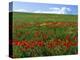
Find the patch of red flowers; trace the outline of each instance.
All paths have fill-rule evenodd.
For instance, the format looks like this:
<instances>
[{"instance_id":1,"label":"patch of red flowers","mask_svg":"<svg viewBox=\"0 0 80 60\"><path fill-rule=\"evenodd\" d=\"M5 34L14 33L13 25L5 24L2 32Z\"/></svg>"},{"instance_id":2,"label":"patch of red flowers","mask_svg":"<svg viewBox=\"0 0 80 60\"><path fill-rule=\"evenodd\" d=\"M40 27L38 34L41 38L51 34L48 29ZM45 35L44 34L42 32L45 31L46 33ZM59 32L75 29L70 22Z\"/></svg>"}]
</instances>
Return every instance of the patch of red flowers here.
<instances>
[{"instance_id":1,"label":"patch of red flowers","mask_svg":"<svg viewBox=\"0 0 80 60\"><path fill-rule=\"evenodd\" d=\"M39 40L35 41L31 40L30 41L24 40L20 41L18 40L14 40L13 39L12 44L18 46L22 46L27 49L32 48L34 48L36 46L40 47L47 46L49 48L53 48L59 45L63 45L64 46L68 49L72 46L77 46L78 44L78 42L72 42L70 39L70 35L67 35L66 37L66 41L63 41L59 39L49 41L48 43L43 42L45 41ZM77 37L75 36L72 38L75 40L77 40Z\"/></svg>"},{"instance_id":2,"label":"patch of red flowers","mask_svg":"<svg viewBox=\"0 0 80 60\"><path fill-rule=\"evenodd\" d=\"M24 46L26 49L33 48L36 46L42 47L43 45L44 47L44 42L42 41L21 41L15 40L17 41L13 41L13 45L20 46Z\"/></svg>"},{"instance_id":3,"label":"patch of red flowers","mask_svg":"<svg viewBox=\"0 0 80 60\"><path fill-rule=\"evenodd\" d=\"M72 46L77 46L78 44L78 42L75 42L75 43L70 40L70 35L67 35L66 38L66 42L63 43L63 44L67 49L71 47ZM77 36L75 36L74 35L73 40L77 40Z\"/></svg>"}]
</instances>

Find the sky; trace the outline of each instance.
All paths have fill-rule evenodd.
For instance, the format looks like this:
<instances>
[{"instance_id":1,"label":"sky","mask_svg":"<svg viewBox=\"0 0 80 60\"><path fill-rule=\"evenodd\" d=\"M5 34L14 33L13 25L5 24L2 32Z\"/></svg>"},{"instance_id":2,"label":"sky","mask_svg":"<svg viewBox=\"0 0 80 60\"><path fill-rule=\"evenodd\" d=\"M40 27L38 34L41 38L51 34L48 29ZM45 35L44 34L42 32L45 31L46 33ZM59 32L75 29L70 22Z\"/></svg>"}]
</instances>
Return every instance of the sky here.
<instances>
[{"instance_id":1,"label":"sky","mask_svg":"<svg viewBox=\"0 0 80 60\"><path fill-rule=\"evenodd\" d=\"M77 15L78 13L78 9L77 5L69 5L57 4L53 4L43 3L39 3L25 2L13 2L13 8L12 10L11 2L9 7L10 9L8 10L12 11L13 10L13 12L26 12L30 13L28 12L33 13L43 13L56 14L66 14Z\"/></svg>"}]
</instances>

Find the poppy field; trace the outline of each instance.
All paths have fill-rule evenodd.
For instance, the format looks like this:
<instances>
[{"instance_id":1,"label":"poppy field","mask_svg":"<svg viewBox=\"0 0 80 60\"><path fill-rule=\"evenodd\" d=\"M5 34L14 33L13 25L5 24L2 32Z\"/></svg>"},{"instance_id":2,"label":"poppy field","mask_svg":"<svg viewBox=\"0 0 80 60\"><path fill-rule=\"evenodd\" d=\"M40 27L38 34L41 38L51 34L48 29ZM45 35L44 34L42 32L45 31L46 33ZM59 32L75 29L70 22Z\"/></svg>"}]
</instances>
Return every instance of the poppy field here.
<instances>
[{"instance_id":1,"label":"poppy field","mask_svg":"<svg viewBox=\"0 0 80 60\"><path fill-rule=\"evenodd\" d=\"M13 39L9 41L11 41L13 42L9 44L12 45L13 52L11 53L13 53L12 57L15 58L29 57L33 57L48 56L66 55L68 55L77 54L78 52L78 26L77 19L78 21L77 15L72 15L56 14L48 14L32 13L22 13L14 12L13 15L12 31L12 35Z\"/></svg>"}]
</instances>

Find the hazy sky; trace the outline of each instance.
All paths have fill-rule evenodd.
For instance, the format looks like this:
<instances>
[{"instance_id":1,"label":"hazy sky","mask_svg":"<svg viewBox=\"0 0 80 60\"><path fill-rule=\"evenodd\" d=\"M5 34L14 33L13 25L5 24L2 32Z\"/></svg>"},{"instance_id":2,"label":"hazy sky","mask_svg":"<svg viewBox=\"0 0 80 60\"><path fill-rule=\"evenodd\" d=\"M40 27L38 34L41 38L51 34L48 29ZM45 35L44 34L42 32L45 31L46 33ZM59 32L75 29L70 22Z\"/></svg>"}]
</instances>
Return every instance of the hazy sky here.
<instances>
[{"instance_id":1,"label":"hazy sky","mask_svg":"<svg viewBox=\"0 0 80 60\"><path fill-rule=\"evenodd\" d=\"M38 3L24 2L13 2L13 11L16 12L26 12L39 13L44 13L57 14L68 14L77 15L78 13L78 9L77 5L66 5L56 4L52 4L42 3ZM10 5L10 9L11 11L11 7Z\"/></svg>"}]
</instances>

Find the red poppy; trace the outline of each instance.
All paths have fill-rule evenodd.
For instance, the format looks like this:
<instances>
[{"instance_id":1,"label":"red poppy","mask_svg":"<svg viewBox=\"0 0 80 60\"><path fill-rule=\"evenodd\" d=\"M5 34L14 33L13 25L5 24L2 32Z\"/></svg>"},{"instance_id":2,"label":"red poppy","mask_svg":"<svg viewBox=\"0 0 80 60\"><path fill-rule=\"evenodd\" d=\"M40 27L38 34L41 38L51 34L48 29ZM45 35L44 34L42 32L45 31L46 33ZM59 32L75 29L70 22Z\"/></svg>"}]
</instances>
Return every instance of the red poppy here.
<instances>
[{"instance_id":1,"label":"red poppy","mask_svg":"<svg viewBox=\"0 0 80 60\"><path fill-rule=\"evenodd\" d=\"M61 43L62 42L58 40L54 40L56 41L53 41L55 45L60 45Z\"/></svg>"},{"instance_id":2,"label":"red poppy","mask_svg":"<svg viewBox=\"0 0 80 60\"><path fill-rule=\"evenodd\" d=\"M78 42L74 43L73 42L72 46L78 46Z\"/></svg>"},{"instance_id":3,"label":"red poppy","mask_svg":"<svg viewBox=\"0 0 80 60\"><path fill-rule=\"evenodd\" d=\"M27 42L25 46L27 49L31 48L31 47Z\"/></svg>"},{"instance_id":4,"label":"red poppy","mask_svg":"<svg viewBox=\"0 0 80 60\"><path fill-rule=\"evenodd\" d=\"M21 46L24 46L26 48L30 48L30 43L29 45L28 41L22 41L21 44Z\"/></svg>"},{"instance_id":5,"label":"red poppy","mask_svg":"<svg viewBox=\"0 0 80 60\"><path fill-rule=\"evenodd\" d=\"M52 42L51 44L50 41L47 45L48 48L53 48Z\"/></svg>"},{"instance_id":6,"label":"red poppy","mask_svg":"<svg viewBox=\"0 0 80 60\"><path fill-rule=\"evenodd\" d=\"M44 44L44 42L42 41L37 41L37 45L40 47L42 47Z\"/></svg>"},{"instance_id":7,"label":"red poppy","mask_svg":"<svg viewBox=\"0 0 80 60\"><path fill-rule=\"evenodd\" d=\"M48 37L48 35L44 33L42 33L43 40L44 38L46 40Z\"/></svg>"},{"instance_id":8,"label":"red poppy","mask_svg":"<svg viewBox=\"0 0 80 60\"><path fill-rule=\"evenodd\" d=\"M35 41L30 41L29 43L31 48L35 48L33 47L37 44L36 43Z\"/></svg>"},{"instance_id":9,"label":"red poppy","mask_svg":"<svg viewBox=\"0 0 80 60\"><path fill-rule=\"evenodd\" d=\"M21 44L23 46L25 46L27 42L28 41L24 41L24 39Z\"/></svg>"},{"instance_id":10,"label":"red poppy","mask_svg":"<svg viewBox=\"0 0 80 60\"><path fill-rule=\"evenodd\" d=\"M77 40L77 36L74 36L73 39L76 40Z\"/></svg>"},{"instance_id":11,"label":"red poppy","mask_svg":"<svg viewBox=\"0 0 80 60\"><path fill-rule=\"evenodd\" d=\"M67 35L66 38L66 40L69 40L70 39L70 35Z\"/></svg>"},{"instance_id":12,"label":"red poppy","mask_svg":"<svg viewBox=\"0 0 80 60\"><path fill-rule=\"evenodd\" d=\"M71 47L69 46L72 46L72 42L70 41L66 42L64 42L64 45L67 49Z\"/></svg>"},{"instance_id":13,"label":"red poppy","mask_svg":"<svg viewBox=\"0 0 80 60\"><path fill-rule=\"evenodd\" d=\"M13 44L17 46L21 46L21 42L19 41L13 41Z\"/></svg>"},{"instance_id":14,"label":"red poppy","mask_svg":"<svg viewBox=\"0 0 80 60\"><path fill-rule=\"evenodd\" d=\"M34 36L34 37L38 37L40 34L40 32L39 31L35 31Z\"/></svg>"}]
</instances>

